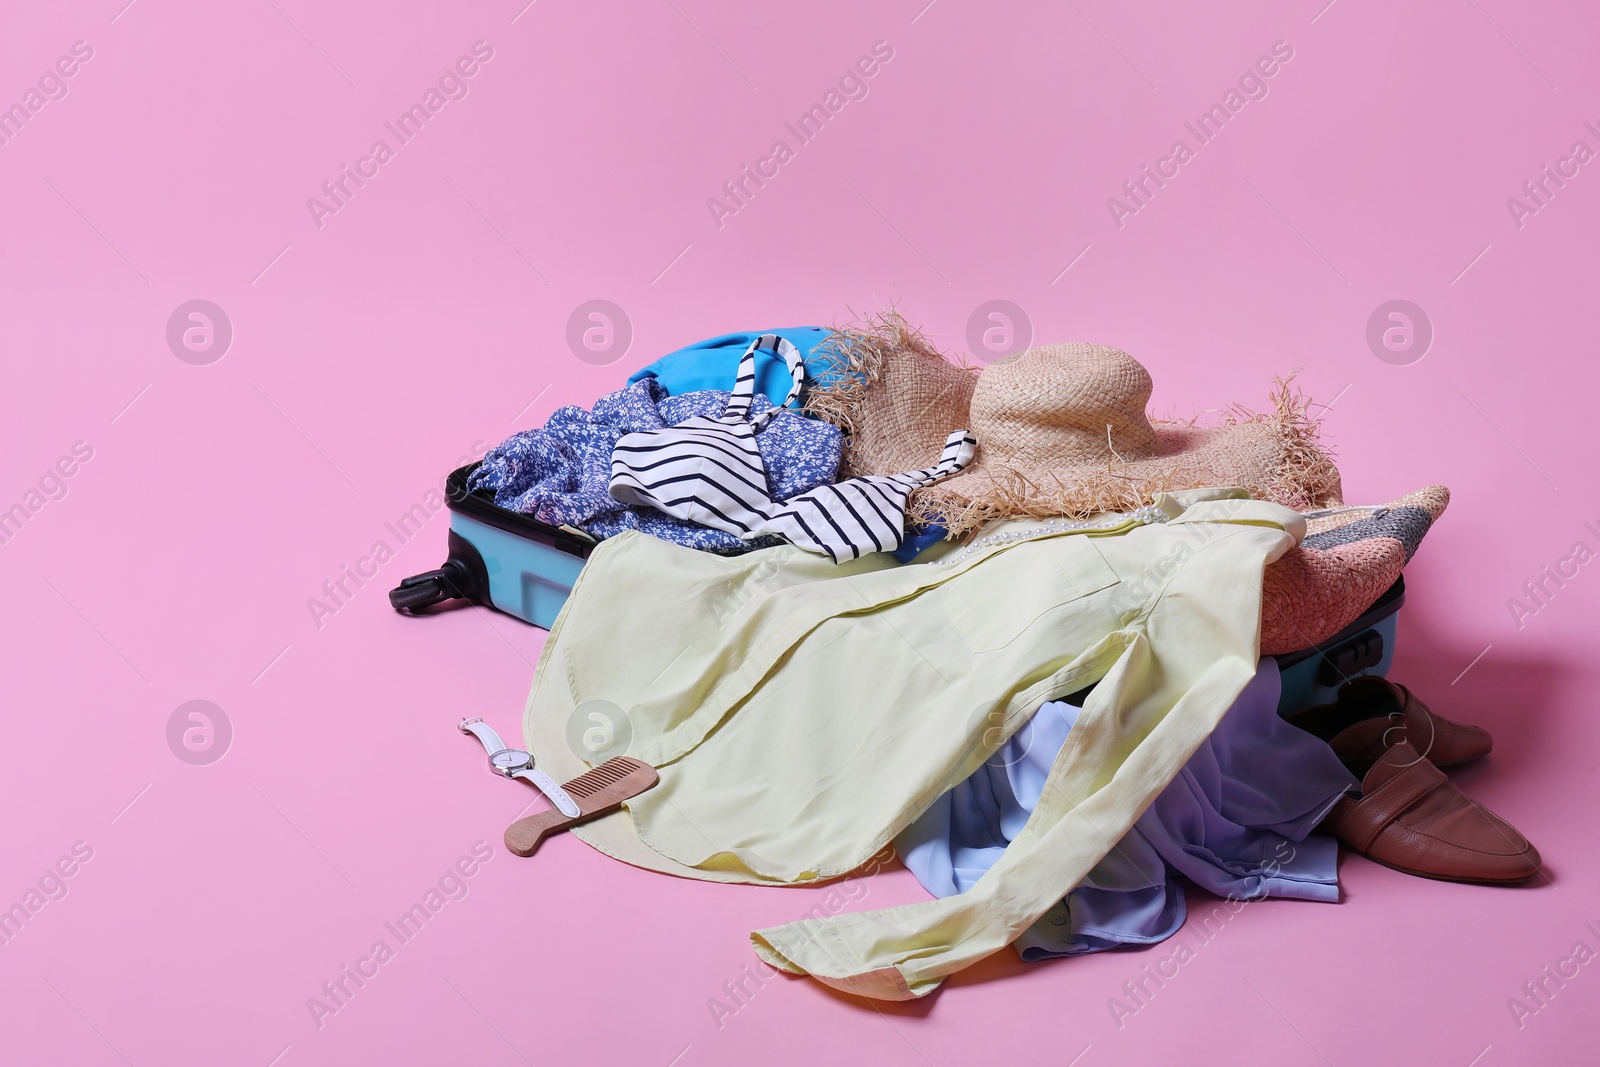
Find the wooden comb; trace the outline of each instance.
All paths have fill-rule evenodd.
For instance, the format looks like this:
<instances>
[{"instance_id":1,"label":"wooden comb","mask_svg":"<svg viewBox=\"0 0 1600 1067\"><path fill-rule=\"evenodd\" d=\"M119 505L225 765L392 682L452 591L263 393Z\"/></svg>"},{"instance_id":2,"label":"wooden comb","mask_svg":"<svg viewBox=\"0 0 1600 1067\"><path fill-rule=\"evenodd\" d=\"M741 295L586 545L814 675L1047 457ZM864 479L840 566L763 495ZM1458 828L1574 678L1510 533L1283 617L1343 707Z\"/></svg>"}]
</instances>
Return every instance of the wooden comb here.
<instances>
[{"instance_id":1,"label":"wooden comb","mask_svg":"<svg viewBox=\"0 0 1600 1067\"><path fill-rule=\"evenodd\" d=\"M504 836L505 845L514 854L525 857L533 854L545 837L614 811L624 802L643 793L658 783L659 777L654 768L638 759L618 755L561 786L579 807L580 815L572 819L554 808L518 820L509 827Z\"/></svg>"}]
</instances>

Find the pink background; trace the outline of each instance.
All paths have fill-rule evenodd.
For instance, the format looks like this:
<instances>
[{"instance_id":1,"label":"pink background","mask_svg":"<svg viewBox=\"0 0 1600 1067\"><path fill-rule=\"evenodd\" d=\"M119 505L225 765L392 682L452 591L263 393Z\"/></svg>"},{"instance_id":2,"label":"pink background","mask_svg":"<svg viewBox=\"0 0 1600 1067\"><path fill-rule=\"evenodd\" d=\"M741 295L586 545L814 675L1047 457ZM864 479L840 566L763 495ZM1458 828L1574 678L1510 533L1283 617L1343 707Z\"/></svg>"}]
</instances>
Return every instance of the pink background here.
<instances>
[{"instance_id":1,"label":"pink background","mask_svg":"<svg viewBox=\"0 0 1600 1067\"><path fill-rule=\"evenodd\" d=\"M94 854L0 951L0 1062L171 1064L896 1062L901 1063L1572 1063L1590 1056L1600 966L1585 967L1519 1028L1507 1001L1600 928L1600 873L1593 842L1598 564L1589 564L1520 628L1506 602L1581 539L1600 549L1594 470L1594 270L1600 177L1589 164L1519 229L1505 201L1600 123L1594 13L1572 0L1529 7L1498 0L1247 2L1208 12L1173 3L996 6L950 0L773 5L681 0L590 6L551 0L337 4L300 0L98 0L15 6L0 37L0 104L18 99L80 39L94 54L0 151L0 334L6 356L0 508L18 503L79 440L94 453L0 550L7 597L0 904L20 900L80 840ZM455 721L479 713L512 737L544 633L481 609L407 620L389 610L385 590L444 559L444 513L403 547L385 529L472 451L598 395L662 351L723 331L837 321L892 301L954 354L975 308L996 297L1022 306L1038 339L1111 342L1150 366L1163 412L1263 402L1269 376L1291 370L1324 403L1351 501L1380 502L1436 481L1456 496L1413 564L1396 673L1442 712L1493 729L1496 753L1458 778L1543 850L1551 881L1518 890L1435 884L1347 858L1344 903L1251 905L1119 1029L1107 1002L1168 948L1025 967L1003 952L917 1005L867 1005L803 980L771 980L719 1024L708 1004L753 961L745 933L805 913L821 893L704 885L637 872L563 838L527 862L504 853L498 837L529 796L491 777ZM1294 52L1255 100L1120 229L1105 204L1279 40ZM494 49L467 87L319 229L306 205L480 39ZM705 200L756 160L878 40L894 57L741 211L716 226ZM306 1005L479 840L493 860L320 1029ZM164 338L173 309L197 297L223 307L235 333L225 357L203 367L178 360ZM1421 361L1391 366L1367 348L1367 316L1395 297L1423 306L1436 337ZM635 336L609 367L578 360L564 338L572 309L599 297L624 307ZM224 759L194 767L168 750L167 719L192 698L219 704L234 728ZM334 615L314 623L307 600L383 539L398 553ZM863 907L923 897L898 867L870 882Z\"/></svg>"}]
</instances>

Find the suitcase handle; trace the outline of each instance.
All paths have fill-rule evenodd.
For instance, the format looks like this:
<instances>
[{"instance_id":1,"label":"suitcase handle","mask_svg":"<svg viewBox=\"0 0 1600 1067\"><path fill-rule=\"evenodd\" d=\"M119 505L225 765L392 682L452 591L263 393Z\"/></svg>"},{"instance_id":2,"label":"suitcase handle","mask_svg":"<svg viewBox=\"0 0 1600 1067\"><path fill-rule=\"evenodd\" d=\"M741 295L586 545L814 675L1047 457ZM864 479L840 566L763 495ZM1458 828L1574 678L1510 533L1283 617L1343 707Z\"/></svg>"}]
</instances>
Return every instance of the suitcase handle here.
<instances>
[{"instance_id":1,"label":"suitcase handle","mask_svg":"<svg viewBox=\"0 0 1600 1067\"><path fill-rule=\"evenodd\" d=\"M1373 628L1344 641L1334 648L1323 651L1317 674L1317 682L1324 687L1335 687L1355 676L1377 666L1382 660L1385 646L1382 634Z\"/></svg>"}]
</instances>

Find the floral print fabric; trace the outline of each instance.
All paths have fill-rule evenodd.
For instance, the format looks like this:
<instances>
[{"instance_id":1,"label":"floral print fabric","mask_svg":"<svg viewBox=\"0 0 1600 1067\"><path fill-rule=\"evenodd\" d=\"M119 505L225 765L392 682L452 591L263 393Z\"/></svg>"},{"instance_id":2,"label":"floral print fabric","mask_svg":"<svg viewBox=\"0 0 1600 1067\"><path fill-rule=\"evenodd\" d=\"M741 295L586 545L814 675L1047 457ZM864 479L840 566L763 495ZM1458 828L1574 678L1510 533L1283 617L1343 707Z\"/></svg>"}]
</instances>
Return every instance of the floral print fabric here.
<instances>
[{"instance_id":1,"label":"floral print fabric","mask_svg":"<svg viewBox=\"0 0 1600 1067\"><path fill-rule=\"evenodd\" d=\"M631 528L686 547L730 555L783 542L771 536L747 542L730 533L675 519L651 508L628 506L611 498L608 490L614 446L624 434L666 428L696 416L717 417L728 407L728 391L706 390L671 396L652 378L645 378L598 400L591 412L572 405L557 410L542 428L519 432L489 451L469 481L469 489L492 491L496 505L531 516L545 524L574 526L602 540ZM843 442L837 427L785 410L777 411L755 437L774 499L780 501L835 481ZM760 415L774 405L764 395L753 397L752 414Z\"/></svg>"}]
</instances>

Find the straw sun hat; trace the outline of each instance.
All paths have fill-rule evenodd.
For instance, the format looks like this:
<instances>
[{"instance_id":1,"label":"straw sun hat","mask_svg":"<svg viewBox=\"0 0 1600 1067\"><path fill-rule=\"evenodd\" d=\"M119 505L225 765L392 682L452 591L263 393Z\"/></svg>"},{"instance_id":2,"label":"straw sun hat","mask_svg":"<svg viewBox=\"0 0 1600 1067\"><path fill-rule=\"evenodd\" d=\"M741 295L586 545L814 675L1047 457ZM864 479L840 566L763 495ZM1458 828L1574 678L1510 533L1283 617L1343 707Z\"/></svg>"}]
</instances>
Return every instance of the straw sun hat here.
<instances>
[{"instance_id":1,"label":"straw sun hat","mask_svg":"<svg viewBox=\"0 0 1600 1067\"><path fill-rule=\"evenodd\" d=\"M824 343L851 373L810 395L806 409L848 431L843 475L892 474L927 466L939 455L949 429L969 427L978 439L978 454L966 471L914 493L910 511L919 521L939 521L956 535L996 518L1070 516L1136 507L1164 490L1241 485L1257 496L1303 511L1339 504L1340 474L1317 440L1317 424L1307 416L1308 401L1279 382L1268 414L1230 407L1215 425L1150 420L1145 413L1152 386L1148 371L1121 350L1086 344L1051 345L1028 350L981 372L949 362L892 310L877 321L838 330ZM1316 646L1352 623L1393 584L1449 501L1448 489L1433 485L1375 508L1340 508L1309 521L1306 539L1269 565L1264 573L1261 653L1276 654Z\"/></svg>"},{"instance_id":2,"label":"straw sun hat","mask_svg":"<svg viewBox=\"0 0 1600 1067\"><path fill-rule=\"evenodd\" d=\"M850 433L845 460L848 475L893 474L930 465L951 429L968 427L979 441L976 457L963 472L913 493L909 514L918 521L937 522L957 536L997 518L1083 516L1099 511L1129 509L1148 502L1159 492L1214 486L1242 486L1256 496L1304 511L1340 501L1340 476L1328 453L1318 444L1316 423L1307 416L1308 402L1280 381L1269 414L1230 408L1212 425L1149 419L1146 412L1153 384L1146 368L1116 348L1081 343L1038 346L990 365L979 373L949 362L891 311L878 321L835 332L827 343L857 374L835 388L811 395L807 409Z\"/></svg>"}]
</instances>

